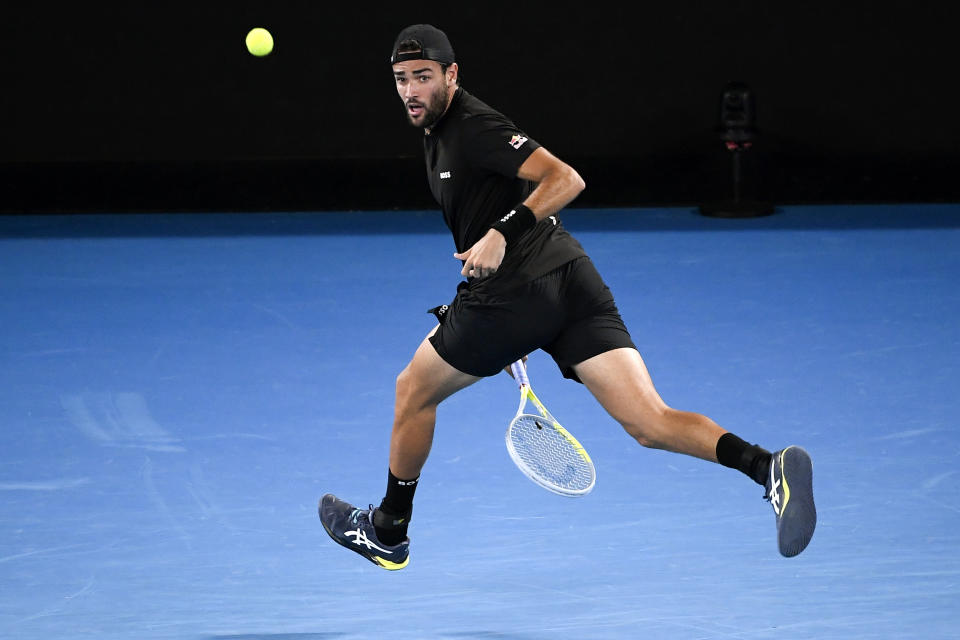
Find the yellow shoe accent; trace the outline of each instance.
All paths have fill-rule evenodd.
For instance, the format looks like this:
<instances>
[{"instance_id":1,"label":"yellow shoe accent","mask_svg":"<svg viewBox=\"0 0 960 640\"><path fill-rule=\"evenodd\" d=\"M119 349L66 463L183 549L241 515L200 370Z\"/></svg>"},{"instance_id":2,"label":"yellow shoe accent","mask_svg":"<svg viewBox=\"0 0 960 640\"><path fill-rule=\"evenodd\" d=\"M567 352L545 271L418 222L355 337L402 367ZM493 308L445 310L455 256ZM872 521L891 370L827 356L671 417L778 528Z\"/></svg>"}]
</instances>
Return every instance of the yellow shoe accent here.
<instances>
[{"instance_id":1,"label":"yellow shoe accent","mask_svg":"<svg viewBox=\"0 0 960 640\"><path fill-rule=\"evenodd\" d=\"M380 557L374 557L375 562L381 567L387 570L399 570L404 568L408 565L409 561L409 554L403 561L402 563L396 563L392 562Z\"/></svg>"},{"instance_id":2,"label":"yellow shoe accent","mask_svg":"<svg viewBox=\"0 0 960 640\"><path fill-rule=\"evenodd\" d=\"M783 502L780 508L780 514L784 513L787 505L790 499L790 489L788 484L786 475L784 472L784 456L787 450L792 447L788 447L782 451L780 457L780 462L781 476L783 480L782 484L783 492Z\"/></svg>"}]
</instances>

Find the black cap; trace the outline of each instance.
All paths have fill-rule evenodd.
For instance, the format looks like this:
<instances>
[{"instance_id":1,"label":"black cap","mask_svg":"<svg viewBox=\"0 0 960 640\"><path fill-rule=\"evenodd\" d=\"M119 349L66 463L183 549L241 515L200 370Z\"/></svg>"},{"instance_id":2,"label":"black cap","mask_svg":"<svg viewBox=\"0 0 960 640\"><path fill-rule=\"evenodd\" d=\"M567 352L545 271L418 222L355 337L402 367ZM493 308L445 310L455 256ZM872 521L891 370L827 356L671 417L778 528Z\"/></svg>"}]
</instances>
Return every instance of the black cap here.
<instances>
[{"instance_id":1,"label":"black cap","mask_svg":"<svg viewBox=\"0 0 960 640\"><path fill-rule=\"evenodd\" d=\"M455 54L449 40L444 32L429 24L416 24L407 27L402 30L395 41L391 57L391 64L409 60L422 59L435 61L442 64L450 64L455 62ZM407 40L414 40L420 45L420 51L414 52L398 53L397 50L401 42Z\"/></svg>"}]
</instances>

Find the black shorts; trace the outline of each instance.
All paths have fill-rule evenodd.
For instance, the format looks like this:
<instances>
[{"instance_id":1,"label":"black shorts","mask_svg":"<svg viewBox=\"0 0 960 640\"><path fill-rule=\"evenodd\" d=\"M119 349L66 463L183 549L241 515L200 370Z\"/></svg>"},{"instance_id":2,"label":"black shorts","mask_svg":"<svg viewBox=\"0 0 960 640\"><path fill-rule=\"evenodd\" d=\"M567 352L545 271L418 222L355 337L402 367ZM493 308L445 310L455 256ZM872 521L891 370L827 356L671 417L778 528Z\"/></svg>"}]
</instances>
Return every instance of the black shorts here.
<instances>
[{"instance_id":1,"label":"black shorts","mask_svg":"<svg viewBox=\"0 0 960 640\"><path fill-rule=\"evenodd\" d=\"M441 318L441 324L429 340L439 355L456 369L474 376L492 376L521 357L539 348L551 355L565 377L579 381L572 367L594 356L618 348L635 346L620 316L611 293L589 258L582 256L528 283L506 289L501 286L488 286L484 281L461 287L455 299Z\"/></svg>"}]
</instances>

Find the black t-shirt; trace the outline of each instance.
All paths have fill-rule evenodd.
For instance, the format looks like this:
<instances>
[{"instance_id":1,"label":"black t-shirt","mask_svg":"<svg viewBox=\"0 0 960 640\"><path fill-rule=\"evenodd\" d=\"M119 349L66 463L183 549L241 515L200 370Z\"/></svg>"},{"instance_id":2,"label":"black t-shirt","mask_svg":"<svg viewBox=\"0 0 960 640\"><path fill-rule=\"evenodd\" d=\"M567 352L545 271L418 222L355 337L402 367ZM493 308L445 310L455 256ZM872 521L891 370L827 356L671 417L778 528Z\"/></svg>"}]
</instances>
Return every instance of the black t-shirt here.
<instances>
[{"instance_id":1,"label":"black t-shirt","mask_svg":"<svg viewBox=\"0 0 960 640\"><path fill-rule=\"evenodd\" d=\"M464 252L484 236L494 222L506 214L529 195L534 185L517 177L518 168L540 145L522 131L510 120L459 87L448 110L424 138L425 160L430 189L442 209L445 221L452 233L457 251ZM507 248L503 263L491 280L529 281L585 254L581 246L564 228L557 213L540 222Z\"/></svg>"}]
</instances>

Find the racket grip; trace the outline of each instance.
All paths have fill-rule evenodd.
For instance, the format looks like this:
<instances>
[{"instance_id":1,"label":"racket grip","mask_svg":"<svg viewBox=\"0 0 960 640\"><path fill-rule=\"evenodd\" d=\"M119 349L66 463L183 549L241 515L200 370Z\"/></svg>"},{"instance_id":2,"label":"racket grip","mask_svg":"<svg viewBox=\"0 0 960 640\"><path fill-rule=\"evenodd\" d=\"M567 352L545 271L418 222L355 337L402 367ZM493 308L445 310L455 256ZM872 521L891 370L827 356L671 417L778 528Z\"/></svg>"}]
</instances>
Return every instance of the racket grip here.
<instances>
[{"instance_id":1,"label":"racket grip","mask_svg":"<svg viewBox=\"0 0 960 640\"><path fill-rule=\"evenodd\" d=\"M511 364L511 370L519 386L529 386L529 380L526 373L525 365L521 359Z\"/></svg>"}]
</instances>

